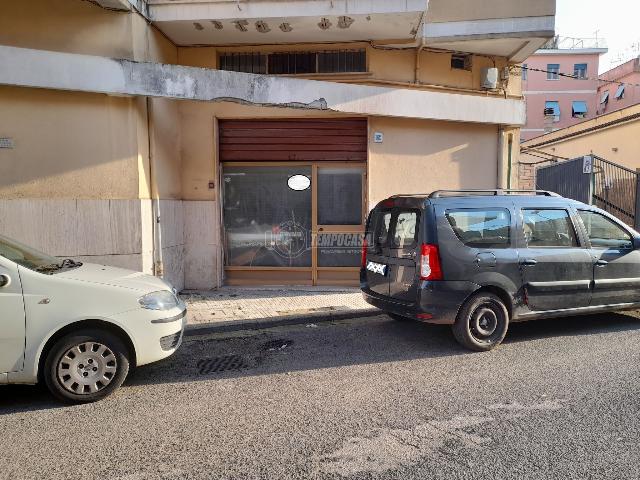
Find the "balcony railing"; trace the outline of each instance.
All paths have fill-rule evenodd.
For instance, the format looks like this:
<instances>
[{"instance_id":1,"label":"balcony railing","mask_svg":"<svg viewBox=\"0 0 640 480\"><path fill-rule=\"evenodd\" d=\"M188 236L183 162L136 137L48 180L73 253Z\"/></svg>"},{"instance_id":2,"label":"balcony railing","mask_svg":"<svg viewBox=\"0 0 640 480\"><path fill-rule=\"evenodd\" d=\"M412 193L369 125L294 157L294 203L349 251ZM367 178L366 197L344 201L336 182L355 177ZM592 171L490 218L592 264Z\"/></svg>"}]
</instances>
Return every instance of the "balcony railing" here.
<instances>
[{"instance_id":1,"label":"balcony railing","mask_svg":"<svg viewBox=\"0 0 640 480\"><path fill-rule=\"evenodd\" d=\"M607 43L605 38L578 38L570 37L556 36L551 39L540 48L545 49L556 49L563 50L586 49L602 49L607 48Z\"/></svg>"}]
</instances>

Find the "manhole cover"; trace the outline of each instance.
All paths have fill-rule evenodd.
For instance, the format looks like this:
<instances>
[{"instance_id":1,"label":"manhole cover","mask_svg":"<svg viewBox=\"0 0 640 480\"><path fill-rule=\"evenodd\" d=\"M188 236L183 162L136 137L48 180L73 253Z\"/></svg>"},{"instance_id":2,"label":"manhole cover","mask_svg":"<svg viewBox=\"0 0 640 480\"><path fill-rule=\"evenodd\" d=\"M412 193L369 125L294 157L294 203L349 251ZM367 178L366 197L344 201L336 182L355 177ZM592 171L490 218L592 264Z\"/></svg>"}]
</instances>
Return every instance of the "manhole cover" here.
<instances>
[{"instance_id":1,"label":"manhole cover","mask_svg":"<svg viewBox=\"0 0 640 480\"><path fill-rule=\"evenodd\" d=\"M227 371L237 371L251 367L240 355L227 355L213 358L202 359L197 362L198 371L201 375L213 373L219 373Z\"/></svg>"},{"instance_id":2,"label":"manhole cover","mask_svg":"<svg viewBox=\"0 0 640 480\"><path fill-rule=\"evenodd\" d=\"M269 341L264 343L262 347L264 351L274 351L283 350L295 343L291 340L281 339Z\"/></svg>"}]
</instances>

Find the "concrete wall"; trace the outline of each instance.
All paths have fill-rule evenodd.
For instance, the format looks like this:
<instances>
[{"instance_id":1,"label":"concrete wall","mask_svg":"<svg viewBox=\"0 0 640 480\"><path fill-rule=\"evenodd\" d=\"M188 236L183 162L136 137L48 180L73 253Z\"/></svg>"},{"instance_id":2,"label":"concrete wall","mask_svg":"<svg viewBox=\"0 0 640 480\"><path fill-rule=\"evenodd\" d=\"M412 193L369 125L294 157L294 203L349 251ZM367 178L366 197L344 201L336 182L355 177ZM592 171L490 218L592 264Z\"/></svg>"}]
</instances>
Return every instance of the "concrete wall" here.
<instances>
[{"instance_id":1,"label":"concrete wall","mask_svg":"<svg viewBox=\"0 0 640 480\"><path fill-rule=\"evenodd\" d=\"M178 47L178 63L190 66L210 68L217 68L218 56L223 53L236 52L286 52L334 49L356 49L363 48L367 50L368 70L366 74L323 75L319 74L296 77L375 85L392 84L396 82L411 84L414 88L445 87L452 89L472 90L483 95L501 95L496 92L488 92L481 88L481 69L495 65L489 57L474 55L472 61L472 71L451 69L451 54L447 52L440 52L424 50L419 54L419 71L416 83L416 48L392 50L374 47L367 43L345 43L347 44L315 45L304 44L296 45L280 45L225 47ZM521 94L520 76L515 74L510 76L507 88L507 94L517 97ZM494 57L496 67L501 68L508 65L506 58Z\"/></svg>"},{"instance_id":2,"label":"concrete wall","mask_svg":"<svg viewBox=\"0 0 640 480\"><path fill-rule=\"evenodd\" d=\"M369 158L368 175L370 208L383 199L391 195L401 193L427 193L439 189L480 188L496 188L498 180L498 138L496 126L473 125L401 119L371 118L369 122L370 132L384 132L384 143L369 143Z\"/></svg>"},{"instance_id":3,"label":"concrete wall","mask_svg":"<svg viewBox=\"0 0 640 480\"><path fill-rule=\"evenodd\" d=\"M7 87L0 87L0 136L12 138L16 147L12 149L0 149L0 198L64 198L95 199L133 199L138 197L138 146L135 131L136 119L132 99L102 95Z\"/></svg>"},{"instance_id":4,"label":"concrete wall","mask_svg":"<svg viewBox=\"0 0 640 480\"><path fill-rule=\"evenodd\" d=\"M430 0L427 16L427 22L448 22L485 19L522 17L550 16L555 14L556 0L484 0L480 1L474 0L465 0L453 2L442 0Z\"/></svg>"},{"instance_id":5,"label":"concrete wall","mask_svg":"<svg viewBox=\"0 0 640 480\"><path fill-rule=\"evenodd\" d=\"M157 238L162 239L161 248L165 277L179 288L184 287L184 218L182 211L179 118L177 103L173 100L110 96L99 94L7 87L0 87L0 136L13 139L14 149L0 149L0 232L58 256L73 256L83 260L126 267L151 273L153 269L154 219L158 210L162 212ZM177 63L177 48L139 15L105 10L88 2L69 0L31 0L27 2L7 2L0 17L0 44L49 50L167 63Z\"/></svg>"}]
</instances>

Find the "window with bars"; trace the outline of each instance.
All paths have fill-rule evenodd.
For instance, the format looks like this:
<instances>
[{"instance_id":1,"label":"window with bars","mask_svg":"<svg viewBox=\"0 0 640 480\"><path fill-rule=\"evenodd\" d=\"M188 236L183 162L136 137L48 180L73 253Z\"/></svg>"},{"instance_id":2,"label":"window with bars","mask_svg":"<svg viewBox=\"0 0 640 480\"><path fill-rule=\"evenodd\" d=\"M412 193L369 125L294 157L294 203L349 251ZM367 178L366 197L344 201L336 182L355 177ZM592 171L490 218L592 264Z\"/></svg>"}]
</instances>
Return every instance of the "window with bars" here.
<instances>
[{"instance_id":1,"label":"window with bars","mask_svg":"<svg viewBox=\"0 0 640 480\"><path fill-rule=\"evenodd\" d=\"M366 50L340 50L313 52L297 52L257 53L226 53L220 55L219 68L222 70L261 74L284 75L326 73L358 73L367 71Z\"/></svg>"}]
</instances>

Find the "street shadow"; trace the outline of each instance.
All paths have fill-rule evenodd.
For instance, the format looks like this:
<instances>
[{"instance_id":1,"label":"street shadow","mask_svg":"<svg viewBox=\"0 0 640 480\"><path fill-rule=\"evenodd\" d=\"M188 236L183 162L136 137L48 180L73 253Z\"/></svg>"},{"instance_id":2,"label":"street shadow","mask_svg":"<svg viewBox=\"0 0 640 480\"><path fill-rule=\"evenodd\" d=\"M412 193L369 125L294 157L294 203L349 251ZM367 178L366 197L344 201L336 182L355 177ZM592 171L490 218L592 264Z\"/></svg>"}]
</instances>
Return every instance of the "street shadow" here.
<instances>
[{"instance_id":1,"label":"street shadow","mask_svg":"<svg viewBox=\"0 0 640 480\"><path fill-rule=\"evenodd\" d=\"M585 335L595 335L615 332L640 330L640 319L631 312L625 313L607 313L579 316L561 317L548 319L534 320L526 322L512 323L503 343L512 343L525 342L544 338Z\"/></svg>"},{"instance_id":2,"label":"street shadow","mask_svg":"<svg viewBox=\"0 0 640 480\"><path fill-rule=\"evenodd\" d=\"M160 362L139 368L132 372L123 388L125 394L128 387L165 384L188 383L326 369L357 365L382 364L432 358L458 357L464 355L499 355L500 349L487 353L470 352L456 343L448 326L431 325L414 322L398 322L384 315L374 317L222 334L188 336L176 354ZM640 319L630 314L613 313L588 316L569 317L512 324L504 344L514 344L553 337L591 335L640 330ZM0 386L0 415L64 407L53 399L42 387L20 386Z\"/></svg>"}]
</instances>

